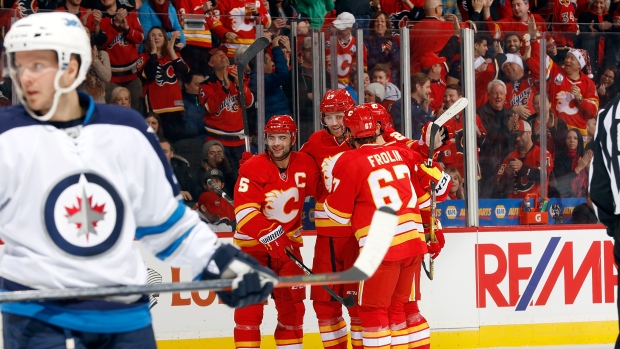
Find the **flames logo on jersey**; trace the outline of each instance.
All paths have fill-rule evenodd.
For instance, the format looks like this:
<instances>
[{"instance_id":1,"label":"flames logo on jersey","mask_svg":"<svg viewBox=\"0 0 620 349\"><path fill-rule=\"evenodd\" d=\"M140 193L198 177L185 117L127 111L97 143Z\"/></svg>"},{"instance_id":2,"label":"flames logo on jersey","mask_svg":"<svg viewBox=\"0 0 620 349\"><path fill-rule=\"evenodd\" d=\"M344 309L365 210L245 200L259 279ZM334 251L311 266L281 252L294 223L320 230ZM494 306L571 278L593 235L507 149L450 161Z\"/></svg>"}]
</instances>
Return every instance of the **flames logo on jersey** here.
<instances>
[{"instance_id":1,"label":"flames logo on jersey","mask_svg":"<svg viewBox=\"0 0 620 349\"><path fill-rule=\"evenodd\" d=\"M220 106L219 110L216 112L216 116L220 115L222 111L227 110L231 112L235 112L239 111L239 104L237 99L237 95L228 95L224 100Z\"/></svg>"},{"instance_id":2,"label":"flames logo on jersey","mask_svg":"<svg viewBox=\"0 0 620 349\"><path fill-rule=\"evenodd\" d=\"M277 190L273 190L265 194L265 207L263 211L264 215L269 219L278 221L281 223L288 223L294 220L298 215L299 209L294 209L287 213L285 208L289 201L298 202L299 200L299 193L297 188L291 188L285 191Z\"/></svg>"},{"instance_id":3,"label":"flames logo on jersey","mask_svg":"<svg viewBox=\"0 0 620 349\"><path fill-rule=\"evenodd\" d=\"M119 33L110 43L108 46L109 49L111 49L116 45L118 44L120 46L126 46L128 45L128 41L126 39L125 35L121 33Z\"/></svg>"},{"instance_id":4,"label":"flames logo on jersey","mask_svg":"<svg viewBox=\"0 0 620 349\"><path fill-rule=\"evenodd\" d=\"M576 115L579 111L574 95L566 91L561 91L556 94L557 101L556 106L556 110L561 113L564 113L568 115Z\"/></svg>"},{"instance_id":5,"label":"flames logo on jersey","mask_svg":"<svg viewBox=\"0 0 620 349\"><path fill-rule=\"evenodd\" d=\"M163 65L158 65L156 73L155 81L157 85L162 86L166 84L176 84L177 80L174 69L171 62L168 62Z\"/></svg>"},{"instance_id":6,"label":"flames logo on jersey","mask_svg":"<svg viewBox=\"0 0 620 349\"><path fill-rule=\"evenodd\" d=\"M16 1L13 6L13 8L17 10L17 14L18 18L23 18L38 11L38 2L35 0L27 1L23 1L19 0L21 1Z\"/></svg>"},{"instance_id":7,"label":"flames logo on jersey","mask_svg":"<svg viewBox=\"0 0 620 349\"><path fill-rule=\"evenodd\" d=\"M230 19L233 32L237 32L242 31L249 32L254 29L253 22L250 18L246 18L246 12L245 7L239 7L233 8L230 12ZM258 4L257 7L258 9Z\"/></svg>"},{"instance_id":8,"label":"flames logo on jersey","mask_svg":"<svg viewBox=\"0 0 620 349\"><path fill-rule=\"evenodd\" d=\"M344 152L342 152L330 157L326 157L323 161L321 165L321 170L323 174L323 179L325 187L330 194L332 192L333 180L333 169L336 163L339 158Z\"/></svg>"}]
</instances>

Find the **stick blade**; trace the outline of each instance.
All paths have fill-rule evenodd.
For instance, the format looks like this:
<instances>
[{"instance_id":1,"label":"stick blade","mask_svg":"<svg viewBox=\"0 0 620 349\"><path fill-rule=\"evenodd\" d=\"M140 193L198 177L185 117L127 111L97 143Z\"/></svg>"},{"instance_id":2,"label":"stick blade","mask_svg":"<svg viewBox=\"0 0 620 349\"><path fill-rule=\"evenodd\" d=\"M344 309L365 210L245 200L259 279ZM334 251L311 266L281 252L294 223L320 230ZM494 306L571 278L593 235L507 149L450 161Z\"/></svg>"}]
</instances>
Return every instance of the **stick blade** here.
<instances>
[{"instance_id":1,"label":"stick blade","mask_svg":"<svg viewBox=\"0 0 620 349\"><path fill-rule=\"evenodd\" d=\"M395 236L398 223L398 217L393 209L386 206L380 208L374 213L366 240L358 258L354 264L354 268L363 274L363 280L370 278L375 272L383 260L387 252L391 245L394 236Z\"/></svg>"},{"instance_id":2,"label":"stick blade","mask_svg":"<svg viewBox=\"0 0 620 349\"><path fill-rule=\"evenodd\" d=\"M442 126L450 119L455 115L465 108L468 104L468 100L466 98L462 97L461 98L457 100L454 104L439 117L433 122L433 123L439 126Z\"/></svg>"}]
</instances>

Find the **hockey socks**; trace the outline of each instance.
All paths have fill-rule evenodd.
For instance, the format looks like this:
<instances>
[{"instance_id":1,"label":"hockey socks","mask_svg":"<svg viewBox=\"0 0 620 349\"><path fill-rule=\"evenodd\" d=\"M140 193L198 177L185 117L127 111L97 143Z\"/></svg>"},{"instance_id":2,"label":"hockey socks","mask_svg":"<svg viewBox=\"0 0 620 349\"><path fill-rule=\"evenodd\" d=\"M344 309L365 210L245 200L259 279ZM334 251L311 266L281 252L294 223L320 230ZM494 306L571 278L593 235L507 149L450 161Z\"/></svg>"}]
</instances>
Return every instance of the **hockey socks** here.
<instances>
[{"instance_id":1,"label":"hockey socks","mask_svg":"<svg viewBox=\"0 0 620 349\"><path fill-rule=\"evenodd\" d=\"M405 312L407 315L407 327L409 338L409 349L430 349L430 329L428 323L424 317L420 314L417 302L414 301L405 303Z\"/></svg>"}]
</instances>

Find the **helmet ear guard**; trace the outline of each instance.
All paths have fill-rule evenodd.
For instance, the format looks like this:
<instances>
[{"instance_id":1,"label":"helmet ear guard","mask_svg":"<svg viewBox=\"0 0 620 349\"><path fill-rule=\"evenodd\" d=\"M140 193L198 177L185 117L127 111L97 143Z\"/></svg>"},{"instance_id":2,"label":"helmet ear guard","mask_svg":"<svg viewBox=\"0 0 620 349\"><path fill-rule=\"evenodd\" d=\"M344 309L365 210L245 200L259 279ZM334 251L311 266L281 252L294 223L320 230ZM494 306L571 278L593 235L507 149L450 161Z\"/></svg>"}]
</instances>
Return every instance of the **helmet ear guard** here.
<instances>
[{"instance_id":1,"label":"helmet ear guard","mask_svg":"<svg viewBox=\"0 0 620 349\"><path fill-rule=\"evenodd\" d=\"M4 47L6 51L5 60L5 66L12 79L16 82L15 87L18 96L28 113L34 118L41 121L46 121L52 118L58 106L60 96L65 93L74 91L85 79L92 60L90 40L81 22L75 15L65 12L34 13L14 23L4 39ZM55 92L52 107L45 115L41 115L29 107L25 100L15 65L15 53L25 51L37 51L39 50L50 50L56 53L58 64L58 69L54 81ZM68 68L73 54L79 57L79 64L78 73L72 84L67 87L61 87L59 83L61 77Z\"/></svg>"}]
</instances>

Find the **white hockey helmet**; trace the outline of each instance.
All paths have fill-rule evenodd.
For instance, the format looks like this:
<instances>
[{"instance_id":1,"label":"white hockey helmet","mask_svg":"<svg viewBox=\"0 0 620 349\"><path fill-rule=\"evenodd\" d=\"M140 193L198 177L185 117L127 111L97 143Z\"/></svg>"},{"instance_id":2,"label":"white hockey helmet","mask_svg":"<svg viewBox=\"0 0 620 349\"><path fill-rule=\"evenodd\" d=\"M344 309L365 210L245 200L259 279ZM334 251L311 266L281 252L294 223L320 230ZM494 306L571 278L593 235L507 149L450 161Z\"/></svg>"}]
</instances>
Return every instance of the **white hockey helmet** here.
<instances>
[{"instance_id":1,"label":"white hockey helmet","mask_svg":"<svg viewBox=\"0 0 620 349\"><path fill-rule=\"evenodd\" d=\"M92 60L92 54L90 40L79 18L73 14L65 12L46 12L33 14L19 20L13 24L4 39L4 44L8 68L12 79L16 82L16 92L21 102L32 117L41 121L47 121L53 116L58 106L60 95L75 90L85 79ZM30 109L25 101L14 64L14 55L16 51L54 50L57 54L59 69L55 77L54 84L55 92L52 106L47 114L41 115ZM72 53L80 57L80 66L78 74L72 85L64 88L59 87L60 78L69 65Z\"/></svg>"}]
</instances>

